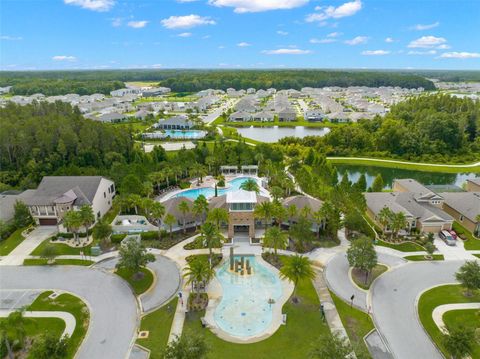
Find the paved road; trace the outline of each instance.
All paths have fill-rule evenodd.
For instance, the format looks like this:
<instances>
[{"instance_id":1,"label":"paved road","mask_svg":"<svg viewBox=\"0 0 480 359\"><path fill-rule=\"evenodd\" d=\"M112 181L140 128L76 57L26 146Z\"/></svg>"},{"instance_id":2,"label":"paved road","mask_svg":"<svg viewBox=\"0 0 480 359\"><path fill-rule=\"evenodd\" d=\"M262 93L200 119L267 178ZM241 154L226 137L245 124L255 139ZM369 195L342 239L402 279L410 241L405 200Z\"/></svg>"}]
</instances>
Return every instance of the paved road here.
<instances>
[{"instance_id":1,"label":"paved road","mask_svg":"<svg viewBox=\"0 0 480 359\"><path fill-rule=\"evenodd\" d=\"M5 289L51 289L68 291L82 298L87 304L90 310L90 324L86 338L79 349L76 358L81 359L108 358L122 359L128 357L138 324L138 317L136 300L127 284L121 279L113 275L97 270L75 266L47 266L31 267L3 266L0 270L0 288Z\"/></svg>"},{"instance_id":2,"label":"paved road","mask_svg":"<svg viewBox=\"0 0 480 359\"><path fill-rule=\"evenodd\" d=\"M179 270L175 262L164 256L156 255L156 261L148 264L148 268L154 272L156 276L156 281L151 289L140 297L143 312L148 312L163 305L167 301L174 295L176 294L180 286L181 279ZM96 264L95 267L109 270L113 270L118 262L119 258L117 257Z\"/></svg>"},{"instance_id":3,"label":"paved road","mask_svg":"<svg viewBox=\"0 0 480 359\"><path fill-rule=\"evenodd\" d=\"M229 99L226 102L212 112L205 115L200 116L200 118L204 123L208 125L217 119L224 112L230 108L234 106L234 104L239 100Z\"/></svg>"},{"instance_id":4,"label":"paved road","mask_svg":"<svg viewBox=\"0 0 480 359\"><path fill-rule=\"evenodd\" d=\"M455 282L454 274L465 261L441 261L437 262L419 262L401 266L380 276L375 282L372 288L372 308L375 325L388 344L397 359L425 358L432 359L443 358L424 330L417 316L416 300L423 291L433 286L451 283Z\"/></svg>"}]
</instances>

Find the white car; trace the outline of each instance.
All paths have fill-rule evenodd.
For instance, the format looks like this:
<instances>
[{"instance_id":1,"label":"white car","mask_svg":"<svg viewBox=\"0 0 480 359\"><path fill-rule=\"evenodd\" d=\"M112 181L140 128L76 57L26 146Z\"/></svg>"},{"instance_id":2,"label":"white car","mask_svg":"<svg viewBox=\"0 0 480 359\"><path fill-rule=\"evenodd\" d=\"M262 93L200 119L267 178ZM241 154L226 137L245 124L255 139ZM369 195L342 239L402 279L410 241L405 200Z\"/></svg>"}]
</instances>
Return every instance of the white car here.
<instances>
[{"instance_id":1,"label":"white car","mask_svg":"<svg viewBox=\"0 0 480 359\"><path fill-rule=\"evenodd\" d=\"M439 232L439 236L447 245L452 246L456 246L456 241L448 231L444 230L443 230Z\"/></svg>"}]
</instances>

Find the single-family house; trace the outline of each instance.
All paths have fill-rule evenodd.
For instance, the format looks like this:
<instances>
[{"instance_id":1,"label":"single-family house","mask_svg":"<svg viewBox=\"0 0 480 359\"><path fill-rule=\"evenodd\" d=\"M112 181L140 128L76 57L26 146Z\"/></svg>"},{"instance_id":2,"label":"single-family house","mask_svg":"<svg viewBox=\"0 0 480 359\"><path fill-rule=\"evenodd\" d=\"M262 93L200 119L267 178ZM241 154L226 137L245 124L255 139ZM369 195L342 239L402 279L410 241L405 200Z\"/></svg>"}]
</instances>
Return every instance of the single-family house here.
<instances>
[{"instance_id":1,"label":"single-family house","mask_svg":"<svg viewBox=\"0 0 480 359\"><path fill-rule=\"evenodd\" d=\"M14 216L14 212L15 205L17 201L25 203L25 199L32 194L33 190L27 190L22 192L20 191L5 191L0 194L0 220L4 222L4 223L10 221Z\"/></svg>"},{"instance_id":2,"label":"single-family house","mask_svg":"<svg viewBox=\"0 0 480 359\"><path fill-rule=\"evenodd\" d=\"M247 112L239 111L232 113L229 117L229 121L236 122L243 122L250 121L252 117L252 114Z\"/></svg>"},{"instance_id":3,"label":"single-family house","mask_svg":"<svg viewBox=\"0 0 480 359\"><path fill-rule=\"evenodd\" d=\"M187 130L193 128L195 124L192 120L190 120L187 116L181 115L177 115L179 116L175 116L168 119L159 121L154 127L166 130L176 130L174 129L183 130Z\"/></svg>"},{"instance_id":4,"label":"single-family house","mask_svg":"<svg viewBox=\"0 0 480 359\"><path fill-rule=\"evenodd\" d=\"M480 221L478 217L480 214L480 191L478 192L451 192L439 193L444 199L443 206L443 210L450 215L464 227L476 236L480 236Z\"/></svg>"},{"instance_id":5,"label":"single-family house","mask_svg":"<svg viewBox=\"0 0 480 359\"><path fill-rule=\"evenodd\" d=\"M320 122L324 120L325 116L325 115L321 110L317 110L314 109L310 110L305 111L304 116L305 120L313 122Z\"/></svg>"},{"instance_id":6,"label":"single-family house","mask_svg":"<svg viewBox=\"0 0 480 359\"><path fill-rule=\"evenodd\" d=\"M253 121L266 122L270 122L274 121L274 114L271 112L264 111L260 111L252 115L252 119Z\"/></svg>"},{"instance_id":7,"label":"single-family house","mask_svg":"<svg viewBox=\"0 0 480 359\"><path fill-rule=\"evenodd\" d=\"M466 190L470 192L480 192L480 177L475 177L477 178L467 179L466 184Z\"/></svg>"},{"instance_id":8,"label":"single-family house","mask_svg":"<svg viewBox=\"0 0 480 359\"><path fill-rule=\"evenodd\" d=\"M284 122L288 122L295 121L296 119L296 112L293 108L289 107L286 107L284 108L278 112L278 117L279 121Z\"/></svg>"},{"instance_id":9,"label":"single-family house","mask_svg":"<svg viewBox=\"0 0 480 359\"><path fill-rule=\"evenodd\" d=\"M156 88L147 89L142 91L141 93L143 97L151 97L164 95L172 91L170 90L172 89L165 87L154 87Z\"/></svg>"}]
</instances>

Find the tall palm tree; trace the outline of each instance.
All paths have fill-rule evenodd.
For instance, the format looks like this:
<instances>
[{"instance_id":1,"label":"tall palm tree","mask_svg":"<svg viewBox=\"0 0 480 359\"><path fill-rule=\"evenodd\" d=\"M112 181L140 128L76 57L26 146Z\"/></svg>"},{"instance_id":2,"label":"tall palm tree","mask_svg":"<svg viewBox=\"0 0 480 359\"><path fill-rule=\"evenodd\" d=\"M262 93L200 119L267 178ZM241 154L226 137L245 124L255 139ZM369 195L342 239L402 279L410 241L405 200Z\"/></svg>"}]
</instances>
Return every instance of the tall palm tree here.
<instances>
[{"instance_id":1,"label":"tall palm tree","mask_svg":"<svg viewBox=\"0 0 480 359\"><path fill-rule=\"evenodd\" d=\"M139 206L145 216L148 218L150 217L150 212L152 205L156 202L150 198L146 197L143 198L141 198L139 202Z\"/></svg>"},{"instance_id":2,"label":"tall palm tree","mask_svg":"<svg viewBox=\"0 0 480 359\"><path fill-rule=\"evenodd\" d=\"M274 199L274 200L278 200L282 197L283 193L282 187L274 186L270 188L270 193Z\"/></svg>"},{"instance_id":3,"label":"tall palm tree","mask_svg":"<svg viewBox=\"0 0 480 359\"><path fill-rule=\"evenodd\" d=\"M74 234L74 237L75 241L78 241L78 231L83 224L83 220L81 215L79 211L69 210L71 211L66 212L63 218L63 223L66 228Z\"/></svg>"},{"instance_id":4,"label":"tall palm tree","mask_svg":"<svg viewBox=\"0 0 480 359\"><path fill-rule=\"evenodd\" d=\"M142 198L140 195L136 194L129 194L127 198L129 209L134 208L136 214L138 215L138 208L142 199Z\"/></svg>"},{"instance_id":5,"label":"tall palm tree","mask_svg":"<svg viewBox=\"0 0 480 359\"><path fill-rule=\"evenodd\" d=\"M186 233L186 216L190 211L190 207L187 201L183 200L178 205L178 210L182 213L183 225L183 233Z\"/></svg>"},{"instance_id":6,"label":"tall palm tree","mask_svg":"<svg viewBox=\"0 0 480 359\"><path fill-rule=\"evenodd\" d=\"M9 335L13 335L15 339L19 341L22 348L24 343L26 335L26 331L25 326L30 320L24 317L24 310L20 309L10 313L6 320L0 322L0 330L1 336L4 340L7 350L9 359L14 359L13 351L9 339Z\"/></svg>"},{"instance_id":7,"label":"tall palm tree","mask_svg":"<svg viewBox=\"0 0 480 359\"><path fill-rule=\"evenodd\" d=\"M150 216L156 220L158 228L158 233L159 231L158 237L160 240L161 232L161 219L165 214L165 207L159 202L154 201L150 209Z\"/></svg>"},{"instance_id":8,"label":"tall palm tree","mask_svg":"<svg viewBox=\"0 0 480 359\"><path fill-rule=\"evenodd\" d=\"M383 207L379 212L377 216L377 217L378 222L382 225L382 230L385 230L390 223L392 218L393 213L392 212L388 207Z\"/></svg>"},{"instance_id":9,"label":"tall palm tree","mask_svg":"<svg viewBox=\"0 0 480 359\"><path fill-rule=\"evenodd\" d=\"M250 191L254 192L259 193L260 190L257 182L253 179L249 178L240 185L240 188L246 191Z\"/></svg>"},{"instance_id":10,"label":"tall palm tree","mask_svg":"<svg viewBox=\"0 0 480 359\"><path fill-rule=\"evenodd\" d=\"M293 302L297 302L296 292L299 281L304 280L313 280L316 276L315 272L312 267L312 263L309 258L304 256L299 255L295 255L288 258L285 263L280 269L280 276L282 279L286 279L294 283L294 290L292 298Z\"/></svg>"},{"instance_id":11,"label":"tall palm tree","mask_svg":"<svg viewBox=\"0 0 480 359\"><path fill-rule=\"evenodd\" d=\"M172 240L173 236L173 226L177 221L177 219L171 214L169 213L165 216L164 221L164 222L169 228L170 239Z\"/></svg>"},{"instance_id":12,"label":"tall palm tree","mask_svg":"<svg viewBox=\"0 0 480 359\"><path fill-rule=\"evenodd\" d=\"M218 230L220 230L220 224L223 222L227 222L228 220L228 211L223 208L213 208L213 209L209 211L207 218L210 221L215 223L217 227Z\"/></svg>"},{"instance_id":13,"label":"tall palm tree","mask_svg":"<svg viewBox=\"0 0 480 359\"><path fill-rule=\"evenodd\" d=\"M297 217L297 209L296 205L293 204L287 207L287 213L289 225L290 227L292 223L294 218Z\"/></svg>"},{"instance_id":14,"label":"tall palm tree","mask_svg":"<svg viewBox=\"0 0 480 359\"><path fill-rule=\"evenodd\" d=\"M192 284L192 291L195 291L195 283L196 285L196 294L197 292L196 300L199 300L200 287L199 283L203 283L205 287L214 276L214 271L211 267L207 261L199 259L194 259L184 268L184 272L183 277L186 278L186 284Z\"/></svg>"},{"instance_id":15,"label":"tall palm tree","mask_svg":"<svg viewBox=\"0 0 480 359\"><path fill-rule=\"evenodd\" d=\"M85 233L88 241L89 233L88 235L88 230L91 225L95 222L95 216L93 212L93 210L91 206L87 204L83 205L82 205L79 212L81 217L82 223L85 229Z\"/></svg>"},{"instance_id":16,"label":"tall palm tree","mask_svg":"<svg viewBox=\"0 0 480 359\"><path fill-rule=\"evenodd\" d=\"M265 201L255 207L254 213L255 217L264 219L265 221L265 229L269 228L268 227L268 222L271 221L274 209L272 203L267 201Z\"/></svg>"},{"instance_id":17,"label":"tall palm tree","mask_svg":"<svg viewBox=\"0 0 480 359\"><path fill-rule=\"evenodd\" d=\"M402 212L398 212L393 215L392 222L392 234L396 239L398 236L398 234L400 230L405 229L408 224L408 222L404 213Z\"/></svg>"},{"instance_id":18,"label":"tall palm tree","mask_svg":"<svg viewBox=\"0 0 480 359\"><path fill-rule=\"evenodd\" d=\"M277 256L277 250L286 248L288 237L287 233L283 232L279 227L273 226L266 231L264 237L263 242L264 246L269 247L274 249L275 256Z\"/></svg>"},{"instance_id":19,"label":"tall palm tree","mask_svg":"<svg viewBox=\"0 0 480 359\"><path fill-rule=\"evenodd\" d=\"M325 222L325 215L324 210L323 212L321 208L320 209L312 213L312 221L315 223L317 231L316 236L317 234L317 240L321 239L320 238L320 230L323 226Z\"/></svg>"},{"instance_id":20,"label":"tall palm tree","mask_svg":"<svg viewBox=\"0 0 480 359\"><path fill-rule=\"evenodd\" d=\"M206 216L208 212L208 202L205 196L203 195L199 195L195 200L193 204L193 211L196 215L200 215L202 224L205 222Z\"/></svg>"},{"instance_id":21,"label":"tall palm tree","mask_svg":"<svg viewBox=\"0 0 480 359\"><path fill-rule=\"evenodd\" d=\"M212 248L217 245L221 245L223 240L223 236L219 232L215 224L207 222L201 226L201 238L206 244L209 250L209 260L210 266L212 262L213 250Z\"/></svg>"}]
</instances>

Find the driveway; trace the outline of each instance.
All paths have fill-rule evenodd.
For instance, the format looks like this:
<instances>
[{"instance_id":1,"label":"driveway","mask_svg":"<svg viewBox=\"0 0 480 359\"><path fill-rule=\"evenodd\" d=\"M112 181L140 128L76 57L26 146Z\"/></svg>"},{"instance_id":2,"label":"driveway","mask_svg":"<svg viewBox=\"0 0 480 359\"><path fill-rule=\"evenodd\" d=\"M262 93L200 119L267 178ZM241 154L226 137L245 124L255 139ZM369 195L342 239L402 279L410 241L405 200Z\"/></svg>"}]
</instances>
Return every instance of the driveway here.
<instances>
[{"instance_id":1,"label":"driveway","mask_svg":"<svg viewBox=\"0 0 480 359\"><path fill-rule=\"evenodd\" d=\"M30 267L16 266L5 266L1 268L0 287L5 290L22 289L48 289L68 291L79 297L87 303L90 311L90 325L85 339L77 353L76 359L111 358L127 358L130 352L135 337L138 324L138 316L136 300L127 284L122 279L102 271L76 266L34 266Z\"/></svg>"},{"instance_id":2,"label":"driveway","mask_svg":"<svg viewBox=\"0 0 480 359\"><path fill-rule=\"evenodd\" d=\"M433 344L421 325L417 315L416 301L422 292L431 287L455 282L454 274L465 261L439 261L437 262L417 262L403 265L385 273L376 280L371 289L372 295L372 307L374 322L379 332L388 343L391 350L396 358L401 359L419 358L438 359L444 358Z\"/></svg>"},{"instance_id":3,"label":"driveway","mask_svg":"<svg viewBox=\"0 0 480 359\"><path fill-rule=\"evenodd\" d=\"M54 235L58 230L56 226L39 226L29 233L27 237L8 255L2 258L0 265L22 265L25 258L27 258L34 249L38 246L46 239Z\"/></svg>"}]
</instances>

